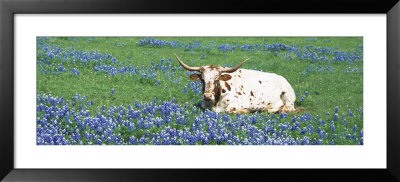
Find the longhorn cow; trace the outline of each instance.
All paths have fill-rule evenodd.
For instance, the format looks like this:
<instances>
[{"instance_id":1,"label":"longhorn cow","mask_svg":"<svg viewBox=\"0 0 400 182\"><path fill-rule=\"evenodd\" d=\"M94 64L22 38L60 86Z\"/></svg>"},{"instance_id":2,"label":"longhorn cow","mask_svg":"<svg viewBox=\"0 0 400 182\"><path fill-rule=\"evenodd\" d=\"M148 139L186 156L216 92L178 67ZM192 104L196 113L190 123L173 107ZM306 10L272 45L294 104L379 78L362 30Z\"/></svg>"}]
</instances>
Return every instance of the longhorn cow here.
<instances>
[{"instance_id":1,"label":"longhorn cow","mask_svg":"<svg viewBox=\"0 0 400 182\"><path fill-rule=\"evenodd\" d=\"M213 65L209 65L198 67L190 67L180 60L178 56L174 54L176 58L182 67L190 71L198 71L202 74L194 74L190 75L190 78L195 81L201 80L204 85L203 89L204 93L203 95L204 99L203 108L212 110L217 112L236 113L248 113L258 111L266 111L272 113L283 113L295 111L294 103L296 98L293 88L285 78L277 74L245 69L239 69L248 59L245 60L233 68L221 67Z\"/></svg>"}]
</instances>

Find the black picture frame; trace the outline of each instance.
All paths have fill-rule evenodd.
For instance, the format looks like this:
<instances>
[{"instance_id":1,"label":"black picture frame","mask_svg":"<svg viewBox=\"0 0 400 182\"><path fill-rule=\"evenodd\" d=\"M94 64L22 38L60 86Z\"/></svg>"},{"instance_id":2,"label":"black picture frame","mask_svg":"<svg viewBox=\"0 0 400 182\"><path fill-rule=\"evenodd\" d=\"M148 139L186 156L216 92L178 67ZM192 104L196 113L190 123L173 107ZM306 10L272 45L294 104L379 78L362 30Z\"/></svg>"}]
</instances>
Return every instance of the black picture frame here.
<instances>
[{"instance_id":1,"label":"black picture frame","mask_svg":"<svg viewBox=\"0 0 400 182\"><path fill-rule=\"evenodd\" d=\"M281 181L400 181L400 151L399 96L400 40L399 31L400 4L398 0L378 1L345 0L327 1L314 0L296 1L266 1L252 0L244 1L231 0L213 1L209 0L197 1L169 0L171 1L153 0L145 1L141 0L129 1L101 0L97 1L91 0L18 0L14 1L8 0L0 0L0 127L0 179L7 181L135 181L221 181L225 181L231 178L235 180L248 181L252 178ZM27 13L77 13L81 14L94 13L318 13L340 13L379 13L387 15L387 169L381 169L100 169L14 169L14 162L14 19L14 15Z\"/></svg>"}]
</instances>

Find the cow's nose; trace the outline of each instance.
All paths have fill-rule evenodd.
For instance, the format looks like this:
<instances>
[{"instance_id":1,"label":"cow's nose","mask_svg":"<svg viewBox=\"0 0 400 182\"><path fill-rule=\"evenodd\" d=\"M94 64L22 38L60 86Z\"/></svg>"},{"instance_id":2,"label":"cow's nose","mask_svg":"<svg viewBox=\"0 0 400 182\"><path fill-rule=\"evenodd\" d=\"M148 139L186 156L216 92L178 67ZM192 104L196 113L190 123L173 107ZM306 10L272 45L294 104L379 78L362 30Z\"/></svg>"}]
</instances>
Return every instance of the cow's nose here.
<instances>
[{"instance_id":1,"label":"cow's nose","mask_svg":"<svg viewBox=\"0 0 400 182\"><path fill-rule=\"evenodd\" d=\"M208 101L212 100L212 94L210 93L204 93L204 98L207 102Z\"/></svg>"}]
</instances>

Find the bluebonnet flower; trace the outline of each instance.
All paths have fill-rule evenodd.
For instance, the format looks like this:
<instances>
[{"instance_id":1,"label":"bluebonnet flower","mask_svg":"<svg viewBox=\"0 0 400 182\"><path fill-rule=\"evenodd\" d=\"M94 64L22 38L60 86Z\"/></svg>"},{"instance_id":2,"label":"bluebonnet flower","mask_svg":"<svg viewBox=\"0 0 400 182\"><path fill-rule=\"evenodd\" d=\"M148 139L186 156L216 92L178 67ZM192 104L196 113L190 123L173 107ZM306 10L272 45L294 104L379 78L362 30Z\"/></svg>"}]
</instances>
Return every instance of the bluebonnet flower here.
<instances>
[{"instance_id":1,"label":"bluebonnet flower","mask_svg":"<svg viewBox=\"0 0 400 182\"><path fill-rule=\"evenodd\" d=\"M304 137L302 141L302 145L309 145L309 139L306 135L306 137Z\"/></svg>"},{"instance_id":2,"label":"bluebonnet flower","mask_svg":"<svg viewBox=\"0 0 400 182\"><path fill-rule=\"evenodd\" d=\"M353 138L356 142L358 140L357 135L355 132L353 135Z\"/></svg>"},{"instance_id":3,"label":"bluebonnet flower","mask_svg":"<svg viewBox=\"0 0 400 182\"><path fill-rule=\"evenodd\" d=\"M316 145L317 143L315 137L312 142L312 145Z\"/></svg>"},{"instance_id":4,"label":"bluebonnet flower","mask_svg":"<svg viewBox=\"0 0 400 182\"><path fill-rule=\"evenodd\" d=\"M336 130L335 131L335 126L333 120L331 123L331 129L334 134Z\"/></svg>"},{"instance_id":5,"label":"bluebonnet flower","mask_svg":"<svg viewBox=\"0 0 400 182\"><path fill-rule=\"evenodd\" d=\"M313 120L316 121L319 119L319 115L316 115L315 119Z\"/></svg>"},{"instance_id":6,"label":"bluebonnet flower","mask_svg":"<svg viewBox=\"0 0 400 182\"><path fill-rule=\"evenodd\" d=\"M73 69L71 70L75 75L79 75L80 72L75 68L71 68ZM47 73L46 72L46 74L47 74Z\"/></svg>"},{"instance_id":7,"label":"bluebonnet flower","mask_svg":"<svg viewBox=\"0 0 400 182\"><path fill-rule=\"evenodd\" d=\"M60 64L59 69L60 72L66 72L67 71L63 66L63 64Z\"/></svg>"},{"instance_id":8,"label":"bluebonnet flower","mask_svg":"<svg viewBox=\"0 0 400 182\"><path fill-rule=\"evenodd\" d=\"M353 112L352 114L351 109L349 109L349 115L352 117L354 117Z\"/></svg>"},{"instance_id":9,"label":"bluebonnet flower","mask_svg":"<svg viewBox=\"0 0 400 182\"><path fill-rule=\"evenodd\" d=\"M309 124L309 133L312 134L313 134L314 130L314 126L313 128L312 124Z\"/></svg>"},{"instance_id":10,"label":"bluebonnet flower","mask_svg":"<svg viewBox=\"0 0 400 182\"><path fill-rule=\"evenodd\" d=\"M307 128L305 127L303 127L301 131L302 136L303 135L307 133Z\"/></svg>"},{"instance_id":11,"label":"bluebonnet flower","mask_svg":"<svg viewBox=\"0 0 400 182\"><path fill-rule=\"evenodd\" d=\"M355 124L353 128L353 132L356 132L357 130L357 125Z\"/></svg>"},{"instance_id":12,"label":"bluebonnet flower","mask_svg":"<svg viewBox=\"0 0 400 182\"><path fill-rule=\"evenodd\" d=\"M133 136L132 135L129 139L129 143L132 145L136 144L137 143L135 137Z\"/></svg>"}]
</instances>

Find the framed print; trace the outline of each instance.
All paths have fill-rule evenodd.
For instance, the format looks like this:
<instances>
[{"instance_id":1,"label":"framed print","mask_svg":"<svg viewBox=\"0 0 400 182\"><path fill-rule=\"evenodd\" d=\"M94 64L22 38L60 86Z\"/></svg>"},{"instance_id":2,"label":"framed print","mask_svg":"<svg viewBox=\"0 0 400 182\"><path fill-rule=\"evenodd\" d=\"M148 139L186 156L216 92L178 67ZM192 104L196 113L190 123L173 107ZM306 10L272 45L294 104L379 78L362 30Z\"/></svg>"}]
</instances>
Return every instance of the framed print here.
<instances>
[{"instance_id":1,"label":"framed print","mask_svg":"<svg viewBox=\"0 0 400 182\"><path fill-rule=\"evenodd\" d=\"M1 178L6 181L33 180L94 180L115 181L175 179L182 180L195 177L204 180L214 176L220 178L229 175L245 181L248 176L286 181L302 176L308 182L328 177L333 180L356 180L399 181L398 132L398 88L399 10L398 2L377 3L367 2L363 5L339 1L330 8L313 1L289 6L275 2L271 4L256 2L241 4L234 2L229 6L211 6L211 2L175 5L163 2L114 2L105 0L93 5L90 1L74 2L54 1L43 3L38 1L24 2L1 2L1 53Z\"/></svg>"}]
</instances>

